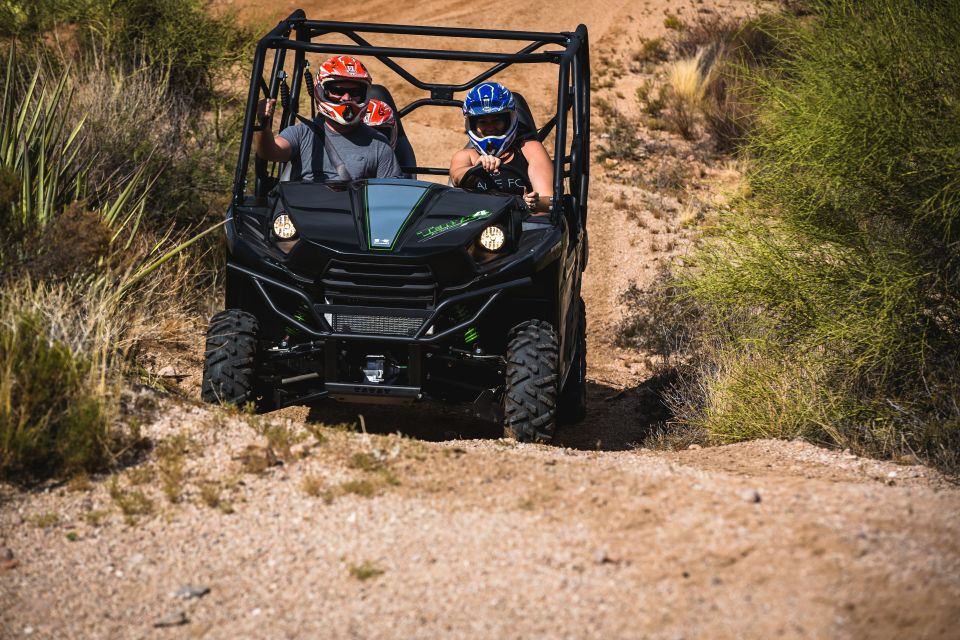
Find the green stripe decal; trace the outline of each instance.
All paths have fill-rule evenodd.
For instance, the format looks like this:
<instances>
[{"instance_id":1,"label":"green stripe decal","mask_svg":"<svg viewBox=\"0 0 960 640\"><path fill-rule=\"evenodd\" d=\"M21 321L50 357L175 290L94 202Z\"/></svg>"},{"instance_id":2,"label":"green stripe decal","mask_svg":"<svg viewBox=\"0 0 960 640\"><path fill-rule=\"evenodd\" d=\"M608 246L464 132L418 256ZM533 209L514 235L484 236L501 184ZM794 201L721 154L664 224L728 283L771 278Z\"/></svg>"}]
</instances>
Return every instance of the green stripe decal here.
<instances>
[{"instance_id":1,"label":"green stripe decal","mask_svg":"<svg viewBox=\"0 0 960 640\"><path fill-rule=\"evenodd\" d=\"M385 180L368 183L365 187L365 204L368 235L368 247L374 250L391 251L414 213L433 186L406 180Z\"/></svg>"}]
</instances>

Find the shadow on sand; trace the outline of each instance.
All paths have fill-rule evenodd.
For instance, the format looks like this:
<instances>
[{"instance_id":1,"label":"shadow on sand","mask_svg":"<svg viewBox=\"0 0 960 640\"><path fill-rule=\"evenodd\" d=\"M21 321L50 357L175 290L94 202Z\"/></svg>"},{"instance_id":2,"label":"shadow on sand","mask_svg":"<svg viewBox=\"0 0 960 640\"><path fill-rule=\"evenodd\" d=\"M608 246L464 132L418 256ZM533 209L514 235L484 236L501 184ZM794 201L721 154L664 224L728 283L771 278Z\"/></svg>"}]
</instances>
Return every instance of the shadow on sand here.
<instances>
[{"instance_id":1,"label":"shadow on sand","mask_svg":"<svg viewBox=\"0 0 960 640\"><path fill-rule=\"evenodd\" d=\"M672 377L662 374L651 377L633 388L617 389L601 383L588 381L588 415L580 424L559 426L553 443L558 446L587 450L625 450L637 447L661 424L670 418L671 414L662 400L662 392L669 387ZM437 442L461 439L495 439L502 436L502 429L499 425L477 419L469 415L431 404L419 404L399 406L383 405L356 405L333 402L324 402L311 405L306 421L333 424L358 422L358 414L363 416L366 430L370 433L382 434L399 433L408 437Z\"/></svg>"}]
</instances>

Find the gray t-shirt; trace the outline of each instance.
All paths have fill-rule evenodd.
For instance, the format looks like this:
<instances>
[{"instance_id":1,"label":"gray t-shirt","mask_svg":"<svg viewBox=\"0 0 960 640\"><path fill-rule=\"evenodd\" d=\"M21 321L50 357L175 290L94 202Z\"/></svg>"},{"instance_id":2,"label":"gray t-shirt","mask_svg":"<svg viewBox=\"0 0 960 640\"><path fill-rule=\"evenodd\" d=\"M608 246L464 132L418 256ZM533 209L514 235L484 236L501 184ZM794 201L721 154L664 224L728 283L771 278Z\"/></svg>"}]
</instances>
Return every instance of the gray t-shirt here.
<instances>
[{"instance_id":1,"label":"gray t-shirt","mask_svg":"<svg viewBox=\"0 0 960 640\"><path fill-rule=\"evenodd\" d=\"M336 132L326 125L322 118L318 118L317 125L325 128L325 133L336 150L352 179L375 178L395 178L401 176L401 168L391 147L383 134L364 124L360 123L344 134ZM327 153L322 142L318 141L313 129L306 124L300 123L283 130L279 135L291 144L292 150L290 179L308 181L314 180L313 166L322 166L324 180L338 180L336 163Z\"/></svg>"}]
</instances>

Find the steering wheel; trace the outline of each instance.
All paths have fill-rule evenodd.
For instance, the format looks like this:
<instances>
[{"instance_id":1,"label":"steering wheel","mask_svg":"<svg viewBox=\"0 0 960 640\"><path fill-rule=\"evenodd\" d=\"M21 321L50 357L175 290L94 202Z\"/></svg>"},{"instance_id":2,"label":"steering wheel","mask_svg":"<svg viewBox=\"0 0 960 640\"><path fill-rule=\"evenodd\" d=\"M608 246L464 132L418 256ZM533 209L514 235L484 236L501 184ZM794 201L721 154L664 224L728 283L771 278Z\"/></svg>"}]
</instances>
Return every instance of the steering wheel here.
<instances>
[{"instance_id":1,"label":"steering wheel","mask_svg":"<svg viewBox=\"0 0 960 640\"><path fill-rule=\"evenodd\" d=\"M495 189L495 183L491 174L484 169L482 165L478 164L470 168L461 178L458 185L461 189L486 192Z\"/></svg>"},{"instance_id":2,"label":"steering wheel","mask_svg":"<svg viewBox=\"0 0 960 640\"><path fill-rule=\"evenodd\" d=\"M498 189L492 175L484 169L481 165L477 164L470 168L461 178L458 186L462 189L511 195L519 197L516 193L505 192ZM502 164L499 169L501 181L514 182L522 185L528 181L527 176L513 166Z\"/></svg>"}]
</instances>

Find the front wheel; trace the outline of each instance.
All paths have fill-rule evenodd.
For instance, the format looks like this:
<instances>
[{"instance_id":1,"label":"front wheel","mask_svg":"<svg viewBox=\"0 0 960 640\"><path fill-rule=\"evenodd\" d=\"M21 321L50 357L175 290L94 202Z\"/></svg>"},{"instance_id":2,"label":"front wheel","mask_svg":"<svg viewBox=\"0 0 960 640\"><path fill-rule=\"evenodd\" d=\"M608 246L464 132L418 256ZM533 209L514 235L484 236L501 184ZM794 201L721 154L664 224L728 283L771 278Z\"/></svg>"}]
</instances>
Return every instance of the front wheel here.
<instances>
[{"instance_id":1,"label":"front wheel","mask_svg":"<svg viewBox=\"0 0 960 640\"><path fill-rule=\"evenodd\" d=\"M507 352L506 381L504 399L504 436L523 442L550 442L555 431L558 390L558 339L555 331L549 323L539 320L530 320L519 325L511 331Z\"/></svg>"},{"instance_id":2,"label":"front wheel","mask_svg":"<svg viewBox=\"0 0 960 640\"><path fill-rule=\"evenodd\" d=\"M228 309L214 315L209 322L206 341L201 397L204 402L216 404L233 404L241 407L250 402L258 402L254 391L257 385L256 368L258 321L254 315L235 309Z\"/></svg>"}]
</instances>

